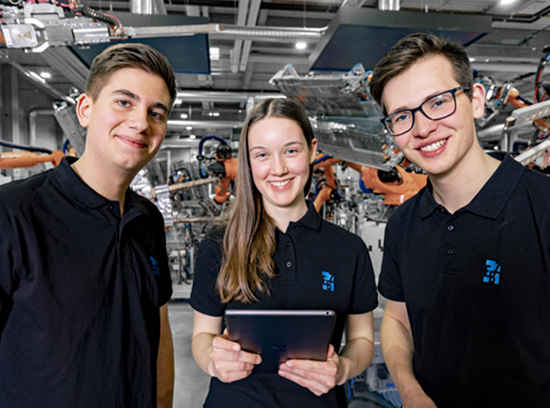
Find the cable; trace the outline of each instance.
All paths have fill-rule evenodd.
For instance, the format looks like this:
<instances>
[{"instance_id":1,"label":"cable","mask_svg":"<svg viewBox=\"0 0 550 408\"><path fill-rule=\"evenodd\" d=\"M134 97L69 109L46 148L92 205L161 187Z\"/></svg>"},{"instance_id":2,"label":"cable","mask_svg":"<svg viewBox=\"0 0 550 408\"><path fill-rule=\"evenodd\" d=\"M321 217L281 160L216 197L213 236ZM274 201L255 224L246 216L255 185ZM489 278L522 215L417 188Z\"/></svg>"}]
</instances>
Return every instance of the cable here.
<instances>
[{"instance_id":1,"label":"cable","mask_svg":"<svg viewBox=\"0 0 550 408\"><path fill-rule=\"evenodd\" d=\"M53 151L47 149L41 148L37 148L30 146L23 146L0 140L0 145L3 146L21 150L24 150L32 152L37 152L51 154L52 152Z\"/></svg>"},{"instance_id":2,"label":"cable","mask_svg":"<svg viewBox=\"0 0 550 408\"><path fill-rule=\"evenodd\" d=\"M66 139L63 145L62 150L63 153L67 154L67 150L68 146L70 143L69 139Z\"/></svg>"},{"instance_id":3,"label":"cable","mask_svg":"<svg viewBox=\"0 0 550 408\"><path fill-rule=\"evenodd\" d=\"M119 21L118 23L116 19L103 14L87 6L81 5L76 8L75 11L81 13L83 16L93 18L98 20L103 21L111 25L119 26Z\"/></svg>"}]
</instances>

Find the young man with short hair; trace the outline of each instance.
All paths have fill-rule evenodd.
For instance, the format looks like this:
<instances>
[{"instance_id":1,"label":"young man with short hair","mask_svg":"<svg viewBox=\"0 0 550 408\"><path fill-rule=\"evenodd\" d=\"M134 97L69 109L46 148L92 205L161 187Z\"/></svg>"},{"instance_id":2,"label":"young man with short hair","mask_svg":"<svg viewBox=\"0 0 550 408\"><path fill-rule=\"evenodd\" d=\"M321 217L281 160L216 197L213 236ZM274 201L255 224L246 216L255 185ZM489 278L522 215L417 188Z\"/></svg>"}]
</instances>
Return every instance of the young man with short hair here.
<instances>
[{"instance_id":1,"label":"young man with short hair","mask_svg":"<svg viewBox=\"0 0 550 408\"><path fill-rule=\"evenodd\" d=\"M151 47L141 44L120 44L108 48L95 58L90 70L86 91L78 100L77 113L81 126L88 128L85 151L79 159L66 157L56 169L0 187L0 406L12 407L172 407L174 369L172 340L166 306L172 291L166 253L163 218L154 205L129 189L130 183L139 170L155 156L164 138L168 116L176 96L175 76L166 58Z\"/></svg>"},{"instance_id":2,"label":"young man with short hair","mask_svg":"<svg viewBox=\"0 0 550 408\"><path fill-rule=\"evenodd\" d=\"M413 34L399 41L375 67L370 89L386 116L383 122L409 160L423 169L429 176L428 186L393 212L387 226L382 270L378 289L387 299L381 334L382 349L388 366L406 408L421 407L547 407L550 400L550 260L550 178L524 168L506 154L501 162L485 154L477 139L474 120L484 114L485 90L481 84L474 83L467 54L462 46L427 34Z\"/></svg>"}]
</instances>

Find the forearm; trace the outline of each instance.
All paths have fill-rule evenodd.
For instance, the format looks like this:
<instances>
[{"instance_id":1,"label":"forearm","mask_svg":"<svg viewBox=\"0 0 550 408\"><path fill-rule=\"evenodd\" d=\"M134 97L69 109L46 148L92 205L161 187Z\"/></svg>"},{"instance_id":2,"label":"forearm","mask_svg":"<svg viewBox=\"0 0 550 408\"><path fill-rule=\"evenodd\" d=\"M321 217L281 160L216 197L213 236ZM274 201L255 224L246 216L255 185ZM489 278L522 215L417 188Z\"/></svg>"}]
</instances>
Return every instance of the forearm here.
<instances>
[{"instance_id":1,"label":"forearm","mask_svg":"<svg viewBox=\"0 0 550 408\"><path fill-rule=\"evenodd\" d=\"M382 350L386 364L399 393L404 400L409 395L413 395L423 391L414 374L413 366L414 344L410 331L401 324L398 320L385 316L382 323L380 334Z\"/></svg>"},{"instance_id":2,"label":"forearm","mask_svg":"<svg viewBox=\"0 0 550 408\"><path fill-rule=\"evenodd\" d=\"M193 337L192 344L193 357L198 366L206 373L213 376L212 362L210 356L212 352L213 347L212 343L215 335L210 333L206 333L202 332Z\"/></svg>"},{"instance_id":3,"label":"forearm","mask_svg":"<svg viewBox=\"0 0 550 408\"><path fill-rule=\"evenodd\" d=\"M157 359L157 408L171 408L173 403L174 381L174 353L173 340L167 312L167 306L165 305L161 312L161 333L159 345L159 351Z\"/></svg>"},{"instance_id":4,"label":"forearm","mask_svg":"<svg viewBox=\"0 0 550 408\"><path fill-rule=\"evenodd\" d=\"M347 380L356 376L363 372L370 364L372 360L374 352L374 344L370 339L364 338L357 338L347 343L340 354L338 374L336 380L337 384L340 385L346 382Z\"/></svg>"}]
</instances>

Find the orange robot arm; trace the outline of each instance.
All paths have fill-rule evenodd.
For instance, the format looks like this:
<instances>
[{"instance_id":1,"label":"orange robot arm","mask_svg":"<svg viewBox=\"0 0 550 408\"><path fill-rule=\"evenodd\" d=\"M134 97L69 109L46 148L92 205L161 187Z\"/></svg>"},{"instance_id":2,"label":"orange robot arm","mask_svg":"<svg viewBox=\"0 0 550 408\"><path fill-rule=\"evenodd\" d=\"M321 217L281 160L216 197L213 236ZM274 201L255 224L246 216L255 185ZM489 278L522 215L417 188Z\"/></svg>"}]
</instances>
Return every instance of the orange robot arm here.
<instances>
[{"instance_id":1,"label":"orange robot arm","mask_svg":"<svg viewBox=\"0 0 550 408\"><path fill-rule=\"evenodd\" d=\"M5 169L24 168L33 167L40 163L51 162L54 166L58 166L65 154L59 151L55 151L48 155L38 154L29 152L19 153L4 153L0 154L0 168Z\"/></svg>"},{"instance_id":2,"label":"orange robot arm","mask_svg":"<svg viewBox=\"0 0 550 408\"><path fill-rule=\"evenodd\" d=\"M225 169L225 177L221 179L219 184L215 188L216 195L213 200L219 204L223 204L230 196L230 193L227 191L230 186L232 181L236 178L237 172L238 159L231 158L223 161Z\"/></svg>"}]
</instances>

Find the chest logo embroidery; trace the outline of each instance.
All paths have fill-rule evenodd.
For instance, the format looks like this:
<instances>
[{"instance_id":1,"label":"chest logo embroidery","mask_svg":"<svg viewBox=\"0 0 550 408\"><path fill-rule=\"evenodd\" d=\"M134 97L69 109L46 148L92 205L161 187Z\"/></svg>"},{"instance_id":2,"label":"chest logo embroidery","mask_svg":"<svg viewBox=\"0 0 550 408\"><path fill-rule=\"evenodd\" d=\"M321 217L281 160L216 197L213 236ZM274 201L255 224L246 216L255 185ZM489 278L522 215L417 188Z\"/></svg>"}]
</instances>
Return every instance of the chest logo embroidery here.
<instances>
[{"instance_id":1,"label":"chest logo embroidery","mask_svg":"<svg viewBox=\"0 0 550 408\"><path fill-rule=\"evenodd\" d=\"M486 263L487 271L484 276L483 278L483 282L486 283L497 285L500 283L500 276L501 266L495 261L491 260L487 260Z\"/></svg>"},{"instance_id":2,"label":"chest logo embroidery","mask_svg":"<svg viewBox=\"0 0 550 408\"><path fill-rule=\"evenodd\" d=\"M335 285L334 282L334 276L329 272L322 271L323 280L322 289L326 291L330 291L334 292Z\"/></svg>"},{"instance_id":3,"label":"chest logo embroidery","mask_svg":"<svg viewBox=\"0 0 550 408\"><path fill-rule=\"evenodd\" d=\"M158 263L154 257L150 256L149 259L150 259L152 268L153 274L154 275L158 276L159 274L159 267Z\"/></svg>"}]
</instances>

